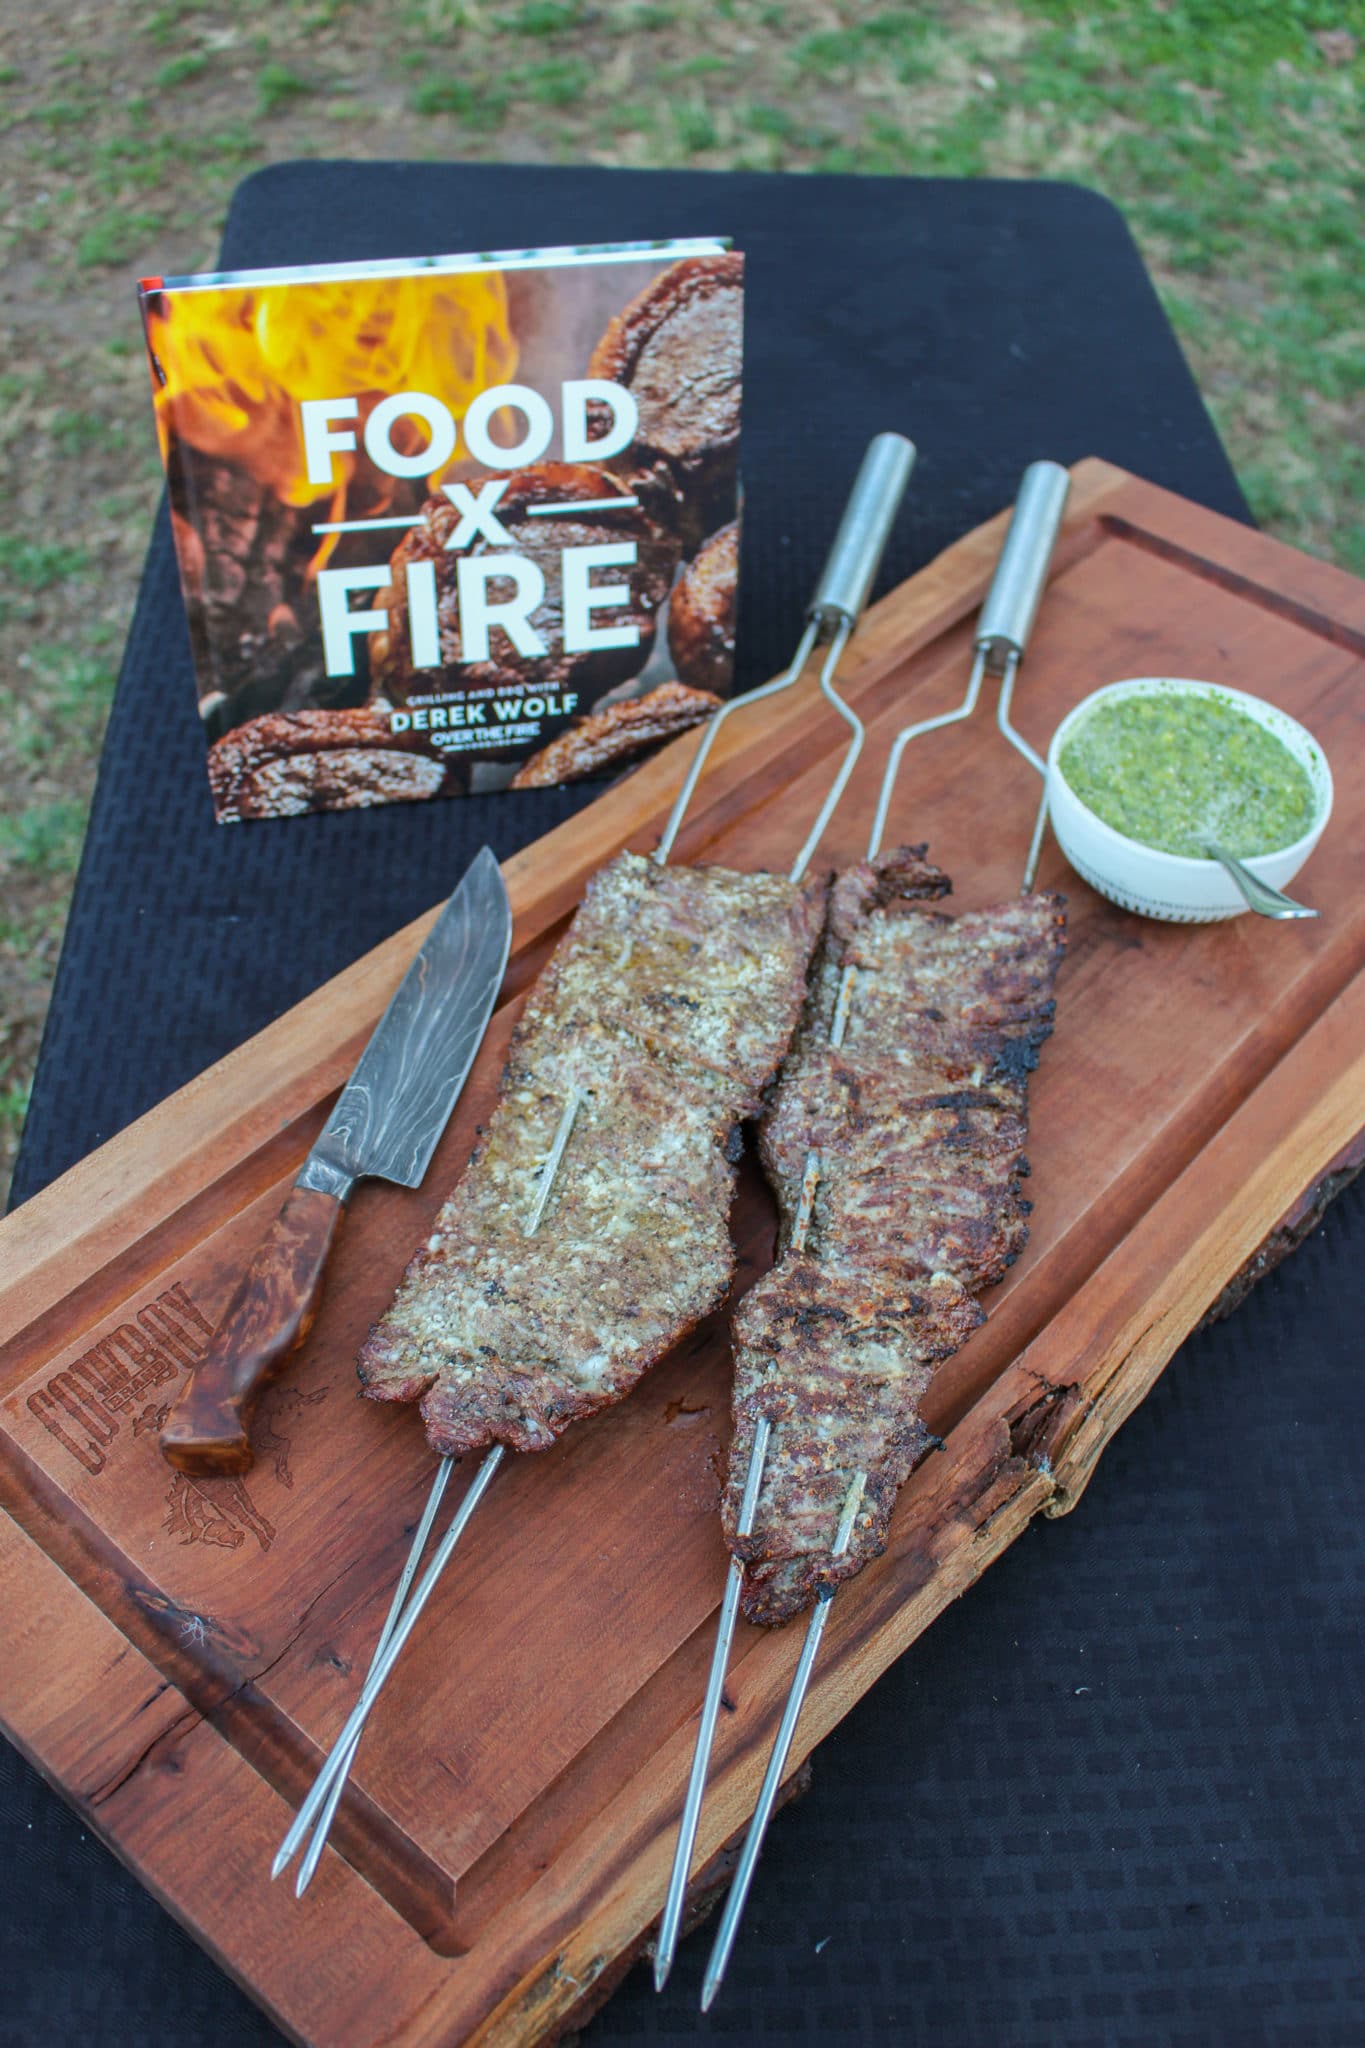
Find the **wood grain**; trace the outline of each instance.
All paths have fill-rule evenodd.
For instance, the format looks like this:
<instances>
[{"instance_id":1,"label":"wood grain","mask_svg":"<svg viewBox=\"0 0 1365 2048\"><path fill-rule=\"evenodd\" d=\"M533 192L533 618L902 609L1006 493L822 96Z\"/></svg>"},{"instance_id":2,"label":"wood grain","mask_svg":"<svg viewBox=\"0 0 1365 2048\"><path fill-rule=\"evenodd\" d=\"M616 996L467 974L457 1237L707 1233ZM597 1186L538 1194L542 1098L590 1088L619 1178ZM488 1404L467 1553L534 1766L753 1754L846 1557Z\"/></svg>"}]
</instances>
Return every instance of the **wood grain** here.
<instances>
[{"instance_id":1,"label":"wood grain","mask_svg":"<svg viewBox=\"0 0 1365 2048\"><path fill-rule=\"evenodd\" d=\"M3 1724L152 1888L297 2039L331 2043L533 2042L559 2029L637 1943L659 1910L725 1568L716 1510L730 1376L723 1317L710 1320L617 1408L500 1473L374 1716L316 1885L297 1906L264 1877L288 1817L352 1703L431 1474L415 1417L354 1399L354 1354L470 1149L525 990L594 868L621 846L653 843L697 738L689 734L506 868L517 925L506 994L423 1188L361 1187L316 1320L287 1377L263 1393L253 1470L218 1478L166 1471L156 1437L429 921L421 919L86 1161L0 1227L0 1567L10 1611L32 1616L0 1673ZM1338 782L1333 824L1296 889L1323 912L1314 926L1158 927L1102 903L1046 849L1040 883L1071 895L1071 948L1032 1105L1033 1238L979 1331L933 1382L928 1419L948 1441L902 1494L887 1554L842 1592L791 1760L794 1769L868 1685L1038 1515L1074 1507L1105 1445L1196 1322L1277 1237L1304 1196L1347 1171L1365 1119L1365 905L1356 886L1365 839L1365 592L1350 579L1099 463L1082 463L1016 701L1017 722L1037 746L1089 689L1130 674L1193 674L1270 695L1320 736ZM840 862L860 853L890 735L960 700L978 607L1003 533L1003 514L873 609L850 649L848 692L870 736L822 856ZM725 726L682 839L682 857L779 867L799 846L825 788L843 730L810 679ZM909 750L895 795L892 834L929 843L967 908L1016 891L1038 787L981 715ZM713 1860L750 1811L800 1632L741 1628L697 1862ZM733 1212L742 1287L772 1258L773 1206L750 1168Z\"/></svg>"},{"instance_id":2,"label":"wood grain","mask_svg":"<svg viewBox=\"0 0 1365 2048\"><path fill-rule=\"evenodd\" d=\"M170 1410L158 1442L168 1465L192 1476L226 1476L248 1472L254 1462L249 1432L261 1395L308 1336L319 1307L326 1267L345 1208L336 1195L295 1185L257 1248L205 1351Z\"/></svg>"}]
</instances>

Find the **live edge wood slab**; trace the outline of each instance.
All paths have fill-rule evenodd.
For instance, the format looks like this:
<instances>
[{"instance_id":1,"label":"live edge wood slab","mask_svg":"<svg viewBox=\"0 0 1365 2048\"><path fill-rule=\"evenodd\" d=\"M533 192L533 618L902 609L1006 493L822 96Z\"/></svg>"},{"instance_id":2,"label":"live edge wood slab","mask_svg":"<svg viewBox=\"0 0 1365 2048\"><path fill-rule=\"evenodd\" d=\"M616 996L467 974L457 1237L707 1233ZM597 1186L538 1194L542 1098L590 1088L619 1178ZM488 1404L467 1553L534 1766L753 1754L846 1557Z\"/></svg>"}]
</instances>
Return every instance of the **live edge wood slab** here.
<instances>
[{"instance_id":1,"label":"live edge wood slab","mask_svg":"<svg viewBox=\"0 0 1365 2048\"><path fill-rule=\"evenodd\" d=\"M199 1482L162 1464L156 1433L427 924L419 920L95 1154L0 1226L0 1572L8 1639L0 1670L0 1718L11 1737L209 1950L296 2038L321 2044L531 2042L553 2035L638 1944L659 1911L724 1573L716 1500L727 1429L728 1359L722 1318L703 1328L617 1409L501 1472L373 1718L327 1856L304 1902L266 1881L273 1850L355 1694L432 1471L415 1415L354 1398L355 1351L465 1157L491 1098L519 1000L594 869L621 846L654 843L696 737L688 735L506 868L517 928L504 1002L423 1189L361 1188L307 1343L261 1404L249 1474ZM1071 1509L1104 1447L1190 1329L1353 1163L1365 1114L1365 745L1365 590L1344 575L1092 460L1082 464L1018 697L1017 721L1039 747L1081 695L1128 674L1194 675L1270 695L1320 736L1337 777L1337 812L1299 888L1323 913L1314 925L1157 926L1113 910L1046 852L1040 881L1069 893L1072 939L1032 1109L1033 1239L978 1332L933 1384L927 1418L948 1441L904 1489L887 1554L842 1592L792 1758L793 1771L871 1682L1041 1513ZM847 694L870 726L866 754L823 850L830 862L860 853L890 733L959 700L973 625L1003 534L1004 513L875 607L850 649ZM842 729L809 682L726 727L682 840L683 858L785 865L814 815ZM983 710L908 752L892 816L894 837L929 841L965 908L1015 892L1039 790ZM711 1863L750 1811L801 1633L741 1629L697 1858ZM771 1258L774 1212L753 1175L735 1209L742 1286Z\"/></svg>"}]
</instances>

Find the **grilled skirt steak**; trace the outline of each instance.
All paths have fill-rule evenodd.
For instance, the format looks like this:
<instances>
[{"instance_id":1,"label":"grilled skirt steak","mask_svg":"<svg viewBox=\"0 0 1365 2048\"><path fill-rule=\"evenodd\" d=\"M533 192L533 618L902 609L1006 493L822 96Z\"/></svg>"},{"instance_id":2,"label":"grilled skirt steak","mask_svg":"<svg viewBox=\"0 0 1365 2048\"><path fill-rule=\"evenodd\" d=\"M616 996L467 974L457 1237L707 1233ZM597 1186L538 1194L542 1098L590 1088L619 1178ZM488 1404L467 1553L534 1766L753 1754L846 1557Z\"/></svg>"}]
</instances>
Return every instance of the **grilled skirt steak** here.
<instances>
[{"instance_id":1,"label":"grilled skirt steak","mask_svg":"<svg viewBox=\"0 0 1365 2048\"><path fill-rule=\"evenodd\" d=\"M670 598L668 621L668 645L682 681L697 688L729 695L733 681L738 564L738 524L731 523L709 538L679 578Z\"/></svg>"},{"instance_id":2,"label":"grilled skirt steak","mask_svg":"<svg viewBox=\"0 0 1365 2048\"><path fill-rule=\"evenodd\" d=\"M462 769L435 756L420 735L393 735L386 715L372 708L266 713L232 729L209 748L208 773L219 822L291 816L315 810L359 808L406 799L426 799L459 787Z\"/></svg>"},{"instance_id":3,"label":"grilled skirt steak","mask_svg":"<svg viewBox=\"0 0 1365 2048\"><path fill-rule=\"evenodd\" d=\"M458 1453L500 1441L520 1450L544 1449L573 1421L613 1402L725 1296L734 1266L728 1228L740 1120L755 1114L799 1020L809 961L823 921L826 886L716 868L660 867L640 855L622 854L595 877L573 922L533 992L513 1037L497 1105L464 1174L362 1350L359 1369L364 1392L377 1399L420 1401L429 1441L438 1453ZM573 1090L583 1099L539 1226L529 1234L540 1172Z\"/></svg>"},{"instance_id":4,"label":"grilled skirt steak","mask_svg":"<svg viewBox=\"0 0 1365 2048\"><path fill-rule=\"evenodd\" d=\"M1019 1192L1027 1127L1025 1116L983 1088L928 1095L918 1092L913 1070L901 1074L898 1061L848 1060L826 1046L803 1062L800 1075L781 1087L771 1120L762 1134L762 1155L783 1211L783 1244L790 1243L806 1159L814 1151L821 1163L808 1239L860 1271L899 1271L907 1282L926 1273L947 1272L973 1292L1000 1279L1026 1243L1029 1205Z\"/></svg>"},{"instance_id":5,"label":"grilled skirt steak","mask_svg":"<svg viewBox=\"0 0 1365 2048\"><path fill-rule=\"evenodd\" d=\"M629 387L638 406L639 420L629 459L638 468L657 460L666 465L681 492L684 544L689 553L734 510L742 384L744 256L731 252L722 255L682 259L670 267L609 323L590 360L588 375Z\"/></svg>"},{"instance_id":6,"label":"grilled skirt steak","mask_svg":"<svg viewBox=\"0 0 1365 2048\"><path fill-rule=\"evenodd\" d=\"M983 1316L973 1297L998 1280L1024 1247L1029 1206L1024 1197L1027 1079L1052 1024L1052 988L1064 943L1063 899L1041 894L954 919L923 906L948 885L918 848L894 852L842 875L831 894L828 927L800 1031L762 1125L759 1147L783 1217L778 1265L742 1302L736 1316L735 1438L723 1511L730 1545L747 1563L743 1608L752 1620L781 1623L883 1550L894 1495L930 1441L918 1410L934 1364L958 1348ZM755 1529L742 1543L733 1534L757 1415L775 1419ZM860 1472L867 1475L846 1550L832 1555L839 1520ZM854 971L842 1044L829 1042L839 989L848 968ZM807 1161L819 1162L803 1238L796 1241Z\"/></svg>"},{"instance_id":7,"label":"grilled skirt steak","mask_svg":"<svg viewBox=\"0 0 1365 2048\"><path fill-rule=\"evenodd\" d=\"M735 1316L736 1378L725 1526L732 1551L747 1560L742 1606L748 1619L767 1624L781 1623L810 1603L820 1588L851 1576L885 1547L889 1518L899 1488L933 1441L917 1412L935 1363L955 1352L985 1317L976 1301L945 1274L898 1285L876 1268L865 1274L793 1257L773 1268L743 1299ZM734 1537L734 1522L757 1421L764 1414L774 1425L755 1530L747 1540ZM847 1550L836 1560L830 1552L856 1474L867 1474Z\"/></svg>"},{"instance_id":8,"label":"grilled skirt steak","mask_svg":"<svg viewBox=\"0 0 1365 2048\"><path fill-rule=\"evenodd\" d=\"M719 696L675 682L662 683L642 696L607 704L581 718L526 761L511 780L511 789L544 787L577 781L621 764L640 751L687 730L711 716L721 706Z\"/></svg>"},{"instance_id":9,"label":"grilled skirt steak","mask_svg":"<svg viewBox=\"0 0 1365 2048\"><path fill-rule=\"evenodd\" d=\"M523 656L501 628L492 629L487 661L467 662L461 641L457 584L459 559L510 551L479 536L467 547L453 551L448 544L462 516L444 494L430 498L390 559L388 646L382 674L383 693L397 703L434 688L520 690L575 693L583 706L642 670L654 643L657 612L669 590L678 558L678 538L648 508L659 499L598 465L545 462L511 473L496 507L496 517L511 539L511 552L534 562L545 577L543 601L529 613L529 623L547 652ZM636 561L609 576L629 589L626 604L593 608L593 625L635 631L630 646L572 652L564 648L562 557L564 548L634 542ZM412 669L407 610L407 566L418 561L434 564L441 669ZM582 501L587 510L546 516L539 508Z\"/></svg>"}]
</instances>

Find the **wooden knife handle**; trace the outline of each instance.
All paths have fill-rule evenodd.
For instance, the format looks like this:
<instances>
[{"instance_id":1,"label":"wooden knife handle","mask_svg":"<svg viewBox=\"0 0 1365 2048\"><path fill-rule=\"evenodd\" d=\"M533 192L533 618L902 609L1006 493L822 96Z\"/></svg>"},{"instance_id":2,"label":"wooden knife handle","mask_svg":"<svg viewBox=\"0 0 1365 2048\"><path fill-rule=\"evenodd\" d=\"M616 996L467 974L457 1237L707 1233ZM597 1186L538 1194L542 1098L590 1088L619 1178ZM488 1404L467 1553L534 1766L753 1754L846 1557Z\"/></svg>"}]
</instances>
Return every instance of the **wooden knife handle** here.
<instances>
[{"instance_id":1,"label":"wooden knife handle","mask_svg":"<svg viewBox=\"0 0 1365 2048\"><path fill-rule=\"evenodd\" d=\"M174 1405L159 1440L163 1456L175 1468L197 1476L238 1474L249 1470L253 1461L248 1432L258 1396L308 1334L321 1300L323 1274L344 1206L333 1194L295 1187L253 1258L208 1347Z\"/></svg>"}]
</instances>

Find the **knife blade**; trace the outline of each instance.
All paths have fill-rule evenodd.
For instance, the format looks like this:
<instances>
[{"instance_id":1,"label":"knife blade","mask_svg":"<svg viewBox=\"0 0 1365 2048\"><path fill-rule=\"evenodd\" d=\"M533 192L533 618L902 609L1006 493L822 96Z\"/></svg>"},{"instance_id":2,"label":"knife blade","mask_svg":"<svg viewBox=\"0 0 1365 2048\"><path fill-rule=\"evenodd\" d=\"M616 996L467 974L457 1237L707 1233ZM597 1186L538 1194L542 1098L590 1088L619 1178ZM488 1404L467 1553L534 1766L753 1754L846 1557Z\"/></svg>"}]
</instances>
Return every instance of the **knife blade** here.
<instances>
[{"instance_id":1,"label":"knife blade","mask_svg":"<svg viewBox=\"0 0 1365 2048\"><path fill-rule=\"evenodd\" d=\"M382 1016L274 1223L258 1248L206 1350L172 1408L160 1437L161 1454L176 1469L199 1476L242 1473L252 1466L249 1427L260 1393L307 1336L320 1304L324 1271L348 1197L360 1178L379 1177L409 1188L419 1185L464 1084L494 1007L510 951L512 914L503 878L491 849L483 848L444 907Z\"/></svg>"}]
</instances>

